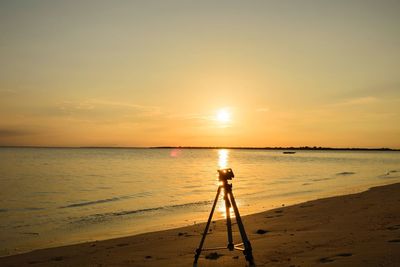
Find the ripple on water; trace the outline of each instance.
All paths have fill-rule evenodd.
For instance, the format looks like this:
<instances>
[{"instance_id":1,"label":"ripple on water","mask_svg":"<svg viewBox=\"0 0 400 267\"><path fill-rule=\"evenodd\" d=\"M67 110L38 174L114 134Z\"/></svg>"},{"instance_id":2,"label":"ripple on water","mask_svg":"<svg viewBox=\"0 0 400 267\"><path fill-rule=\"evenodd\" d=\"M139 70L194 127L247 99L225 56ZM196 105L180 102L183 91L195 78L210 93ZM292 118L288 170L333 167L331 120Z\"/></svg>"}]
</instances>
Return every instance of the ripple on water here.
<instances>
[{"instance_id":1,"label":"ripple on water","mask_svg":"<svg viewBox=\"0 0 400 267\"><path fill-rule=\"evenodd\" d=\"M346 171L338 173L335 175L344 175L342 176L349 175L354 175L355 173L356 172L351 172Z\"/></svg>"}]
</instances>

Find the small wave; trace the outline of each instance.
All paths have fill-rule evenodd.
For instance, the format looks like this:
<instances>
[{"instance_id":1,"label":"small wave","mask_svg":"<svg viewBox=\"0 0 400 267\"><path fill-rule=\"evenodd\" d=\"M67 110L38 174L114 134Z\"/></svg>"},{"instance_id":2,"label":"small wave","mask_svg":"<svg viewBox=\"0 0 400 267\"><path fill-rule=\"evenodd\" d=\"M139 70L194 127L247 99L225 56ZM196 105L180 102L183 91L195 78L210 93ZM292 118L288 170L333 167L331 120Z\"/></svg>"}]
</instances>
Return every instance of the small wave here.
<instances>
[{"instance_id":1,"label":"small wave","mask_svg":"<svg viewBox=\"0 0 400 267\"><path fill-rule=\"evenodd\" d=\"M291 196L307 194L312 193L318 192L320 190L301 190L299 191L298 191L282 193L271 195L273 197L280 197Z\"/></svg>"},{"instance_id":2,"label":"small wave","mask_svg":"<svg viewBox=\"0 0 400 267\"><path fill-rule=\"evenodd\" d=\"M265 199L272 199L277 198L288 197L304 195L312 193L320 192L321 190L314 189L311 189L307 190L302 190L289 192L275 193L276 194L272 193L267 195L262 195L262 198ZM255 196L258 198L259 198L259 196Z\"/></svg>"},{"instance_id":3,"label":"small wave","mask_svg":"<svg viewBox=\"0 0 400 267\"><path fill-rule=\"evenodd\" d=\"M6 209L0 209L0 213L5 212L9 211Z\"/></svg>"},{"instance_id":4,"label":"small wave","mask_svg":"<svg viewBox=\"0 0 400 267\"><path fill-rule=\"evenodd\" d=\"M280 179L272 182L270 182L265 185L272 185L287 184L292 183L294 182L286 179Z\"/></svg>"},{"instance_id":5,"label":"small wave","mask_svg":"<svg viewBox=\"0 0 400 267\"><path fill-rule=\"evenodd\" d=\"M100 186L96 188L100 189L110 189L113 187L105 186Z\"/></svg>"},{"instance_id":6,"label":"small wave","mask_svg":"<svg viewBox=\"0 0 400 267\"><path fill-rule=\"evenodd\" d=\"M127 196L114 197L110 198L102 199L91 201L81 202L59 207L60 208L73 208L91 205L106 203L116 201L132 198L142 197L151 196L151 193L149 192L142 192L140 193L139 193Z\"/></svg>"},{"instance_id":7,"label":"small wave","mask_svg":"<svg viewBox=\"0 0 400 267\"><path fill-rule=\"evenodd\" d=\"M40 234L37 232L22 232L19 234L28 235L35 235L36 236Z\"/></svg>"},{"instance_id":8,"label":"small wave","mask_svg":"<svg viewBox=\"0 0 400 267\"><path fill-rule=\"evenodd\" d=\"M210 190L204 189L193 189L195 190L191 190L191 191L187 193L190 194L194 194L199 193L210 192Z\"/></svg>"},{"instance_id":9,"label":"small wave","mask_svg":"<svg viewBox=\"0 0 400 267\"><path fill-rule=\"evenodd\" d=\"M165 209L174 208L184 208L193 206L206 205L211 203L211 201L200 201L196 202L188 203L171 205L156 207L152 208L140 209L127 211L123 211L111 213L108 214L115 216L127 215L132 214L145 212L154 211Z\"/></svg>"},{"instance_id":10,"label":"small wave","mask_svg":"<svg viewBox=\"0 0 400 267\"><path fill-rule=\"evenodd\" d=\"M39 210L44 210L44 208L36 207L26 207L28 208L24 208L24 210L34 211Z\"/></svg>"},{"instance_id":11,"label":"small wave","mask_svg":"<svg viewBox=\"0 0 400 267\"><path fill-rule=\"evenodd\" d=\"M332 178L319 178L315 179L311 179L311 181L317 182L320 181L324 181L334 179Z\"/></svg>"},{"instance_id":12,"label":"small wave","mask_svg":"<svg viewBox=\"0 0 400 267\"><path fill-rule=\"evenodd\" d=\"M384 178L388 179L399 178L400 176L398 174L400 171L398 170L391 170L386 173L378 176L378 178Z\"/></svg>"},{"instance_id":13,"label":"small wave","mask_svg":"<svg viewBox=\"0 0 400 267\"><path fill-rule=\"evenodd\" d=\"M348 172L344 171L346 172L342 172L335 174L338 175L353 175L356 173L354 172Z\"/></svg>"},{"instance_id":14,"label":"small wave","mask_svg":"<svg viewBox=\"0 0 400 267\"><path fill-rule=\"evenodd\" d=\"M164 208L169 208L167 207L174 208L179 208L193 206L206 205L212 203L211 201L197 201L199 202L195 202L189 203L179 204L167 206Z\"/></svg>"},{"instance_id":15,"label":"small wave","mask_svg":"<svg viewBox=\"0 0 400 267\"><path fill-rule=\"evenodd\" d=\"M33 192L34 194L41 195L57 194L63 193L59 191L39 191L37 192Z\"/></svg>"},{"instance_id":16,"label":"small wave","mask_svg":"<svg viewBox=\"0 0 400 267\"><path fill-rule=\"evenodd\" d=\"M18 225L13 225L12 228L17 229L26 227L30 227L32 225L30 224L16 224Z\"/></svg>"},{"instance_id":17,"label":"small wave","mask_svg":"<svg viewBox=\"0 0 400 267\"><path fill-rule=\"evenodd\" d=\"M103 175L95 174L89 174L86 176L95 177L103 177Z\"/></svg>"},{"instance_id":18,"label":"small wave","mask_svg":"<svg viewBox=\"0 0 400 267\"><path fill-rule=\"evenodd\" d=\"M400 178L400 176L396 175L398 176L384 175L380 175L382 176L378 176L378 178L389 179L395 179Z\"/></svg>"},{"instance_id":19,"label":"small wave","mask_svg":"<svg viewBox=\"0 0 400 267\"><path fill-rule=\"evenodd\" d=\"M198 185L185 185L187 186L183 186L183 188L187 189L198 188L202 186Z\"/></svg>"},{"instance_id":20,"label":"small wave","mask_svg":"<svg viewBox=\"0 0 400 267\"><path fill-rule=\"evenodd\" d=\"M117 212L101 213L89 215L72 222L73 223L96 222L100 222L108 220L112 218L112 217L116 217L137 214L141 213L152 212L162 210L173 209L186 208L192 206L198 206L210 204L213 203L210 201L197 201L199 202L195 202L179 204L163 206L148 208L131 210L119 211Z\"/></svg>"},{"instance_id":21,"label":"small wave","mask_svg":"<svg viewBox=\"0 0 400 267\"><path fill-rule=\"evenodd\" d=\"M59 208L71 208L85 206L91 205L104 203L108 202L117 201L121 199L122 198L116 197L112 198L104 199L93 201L83 202L72 204L66 206L62 206Z\"/></svg>"},{"instance_id":22,"label":"small wave","mask_svg":"<svg viewBox=\"0 0 400 267\"><path fill-rule=\"evenodd\" d=\"M120 216L133 214L137 213L141 213L146 212L160 210L164 208L165 207L157 207L155 208L139 209L135 210L125 211L110 213L110 215L115 216ZM108 214L103 214L106 215Z\"/></svg>"}]
</instances>

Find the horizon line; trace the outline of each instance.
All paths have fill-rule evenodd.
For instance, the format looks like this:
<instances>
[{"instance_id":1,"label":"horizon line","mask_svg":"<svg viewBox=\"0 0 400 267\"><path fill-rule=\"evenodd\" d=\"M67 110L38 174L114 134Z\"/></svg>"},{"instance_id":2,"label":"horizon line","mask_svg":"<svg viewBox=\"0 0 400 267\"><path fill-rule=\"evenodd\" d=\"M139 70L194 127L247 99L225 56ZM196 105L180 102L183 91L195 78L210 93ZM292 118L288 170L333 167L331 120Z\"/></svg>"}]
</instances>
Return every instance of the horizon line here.
<instances>
[{"instance_id":1,"label":"horizon line","mask_svg":"<svg viewBox=\"0 0 400 267\"><path fill-rule=\"evenodd\" d=\"M358 151L400 151L400 148L376 147L333 147L311 146L289 146L285 147L279 146L256 147L238 146L41 146L19 145L14 146L4 145L0 145L0 148L44 148L75 149L83 149L81 148L90 149L231 149L264 150L325 150Z\"/></svg>"}]
</instances>

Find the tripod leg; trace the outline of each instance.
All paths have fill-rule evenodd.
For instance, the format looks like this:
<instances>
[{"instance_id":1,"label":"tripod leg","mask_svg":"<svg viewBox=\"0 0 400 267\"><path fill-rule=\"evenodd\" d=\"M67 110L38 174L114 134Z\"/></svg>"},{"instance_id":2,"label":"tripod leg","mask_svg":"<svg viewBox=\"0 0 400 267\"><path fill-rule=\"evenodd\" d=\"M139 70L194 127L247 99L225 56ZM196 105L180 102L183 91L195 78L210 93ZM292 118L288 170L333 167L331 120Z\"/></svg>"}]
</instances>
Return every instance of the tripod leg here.
<instances>
[{"instance_id":1,"label":"tripod leg","mask_svg":"<svg viewBox=\"0 0 400 267\"><path fill-rule=\"evenodd\" d=\"M230 212L231 204L229 200L227 191L228 190L224 189L224 196L226 211L226 220L228 239L228 245L227 247L231 252L234 248L232 233L232 225L231 221Z\"/></svg>"},{"instance_id":2,"label":"tripod leg","mask_svg":"<svg viewBox=\"0 0 400 267\"><path fill-rule=\"evenodd\" d=\"M242 221L233 195L232 190L229 190L229 194L232 205L235 213L236 219L240 233L243 243L244 247L244 251L243 252L247 261L248 261L250 266L253 267L255 266L254 259L252 253L252 249L250 241L249 241Z\"/></svg>"},{"instance_id":3,"label":"tripod leg","mask_svg":"<svg viewBox=\"0 0 400 267\"><path fill-rule=\"evenodd\" d=\"M219 196L221 191L222 186L219 186L217 192L212 208L210 214L205 228L203 234L202 238L199 245L198 249L196 249L195 260L194 258L193 266L197 266L197 262L202 250L203 245L211 222L216 205L218 201Z\"/></svg>"}]
</instances>

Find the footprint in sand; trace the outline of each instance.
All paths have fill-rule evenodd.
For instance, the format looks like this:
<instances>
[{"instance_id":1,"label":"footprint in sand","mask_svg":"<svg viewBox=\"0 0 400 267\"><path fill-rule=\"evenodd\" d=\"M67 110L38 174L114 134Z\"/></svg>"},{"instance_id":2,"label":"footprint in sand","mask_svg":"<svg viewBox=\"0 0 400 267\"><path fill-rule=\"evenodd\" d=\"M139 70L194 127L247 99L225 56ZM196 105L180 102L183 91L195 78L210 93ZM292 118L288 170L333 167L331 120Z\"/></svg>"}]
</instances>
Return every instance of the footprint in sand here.
<instances>
[{"instance_id":1,"label":"footprint in sand","mask_svg":"<svg viewBox=\"0 0 400 267\"><path fill-rule=\"evenodd\" d=\"M220 254L216 252L213 252L208 254L204 257L207 259L212 260L216 260L220 257L224 255L222 254Z\"/></svg>"},{"instance_id":2,"label":"footprint in sand","mask_svg":"<svg viewBox=\"0 0 400 267\"><path fill-rule=\"evenodd\" d=\"M311 204L305 204L298 207L302 208L312 207L315 205Z\"/></svg>"},{"instance_id":3,"label":"footprint in sand","mask_svg":"<svg viewBox=\"0 0 400 267\"><path fill-rule=\"evenodd\" d=\"M256 233L261 235L264 234L268 233L270 231L262 229L258 229L256 232Z\"/></svg>"},{"instance_id":4,"label":"footprint in sand","mask_svg":"<svg viewBox=\"0 0 400 267\"><path fill-rule=\"evenodd\" d=\"M52 261L62 261L64 258L62 256L59 256L51 258Z\"/></svg>"},{"instance_id":5,"label":"footprint in sand","mask_svg":"<svg viewBox=\"0 0 400 267\"><path fill-rule=\"evenodd\" d=\"M323 263L327 263L332 262L342 257L348 257L354 255L351 253L341 253L334 255L335 256L321 258L320 257L319 262Z\"/></svg>"},{"instance_id":6,"label":"footprint in sand","mask_svg":"<svg viewBox=\"0 0 400 267\"><path fill-rule=\"evenodd\" d=\"M400 229L400 225L395 225L393 226L388 227L385 229L390 230L399 230Z\"/></svg>"}]
</instances>

